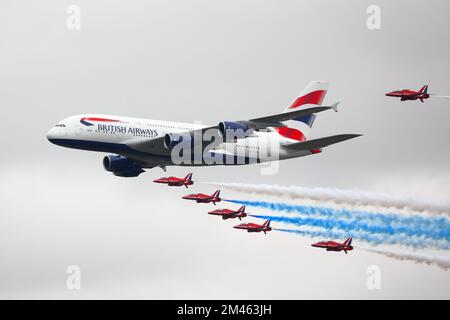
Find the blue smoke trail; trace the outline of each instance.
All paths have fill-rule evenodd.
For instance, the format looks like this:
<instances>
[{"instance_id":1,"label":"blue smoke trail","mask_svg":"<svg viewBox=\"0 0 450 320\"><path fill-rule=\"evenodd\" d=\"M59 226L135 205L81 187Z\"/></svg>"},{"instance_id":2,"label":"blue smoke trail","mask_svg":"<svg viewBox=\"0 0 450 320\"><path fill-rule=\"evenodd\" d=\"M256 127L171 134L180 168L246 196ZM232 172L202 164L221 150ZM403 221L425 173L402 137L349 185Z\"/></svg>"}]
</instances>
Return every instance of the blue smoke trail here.
<instances>
[{"instance_id":1,"label":"blue smoke trail","mask_svg":"<svg viewBox=\"0 0 450 320\"><path fill-rule=\"evenodd\" d=\"M326 238L339 239L343 239L350 236L354 236L356 238L353 234L346 233L342 231L330 230L308 230L292 229L276 228L272 228L273 231L278 231L297 234L302 236L309 237Z\"/></svg>"},{"instance_id":2,"label":"blue smoke trail","mask_svg":"<svg viewBox=\"0 0 450 320\"><path fill-rule=\"evenodd\" d=\"M374 245L402 245L406 247L411 247L416 249L421 248L432 248L443 249L445 250L450 248L449 244L445 241L439 240L434 240L421 237L411 237L399 234L393 236L378 234L370 234L366 232L351 232L347 233L339 230L326 230L322 229L318 230L309 230L274 228L271 230L297 234L306 237L330 239L344 239L348 237L352 237L357 241L362 241Z\"/></svg>"},{"instance_id":3,"label":"blue smoke trail","mask_svg":"<svg viewBox=\"0 0 450 320\"><path fill-rule=\"evenodd\" d=\"M321 228L326 230L325 236L335 237L337 235L332 232L341 232L345 231L347 233L341 233L339 237L343 237L344 234L346 234L373 244L399 244L407 246L411 246L416 248L423 247L433 247L441 249L449 249L450 247L449 239L435 239L424 234L420 235L410 235L405 233L395 232L382 232L378 227L372 228L371 226L364 224L357 225L343 221L308 217L290 217L280 216L258 215L248 215L256 218L289 224L299 226L308 226Z\"/></svg>"},{"instance_id":4,"label":"blue smoke trail","mask_svg":"<svg viewBox=\"0 0 450 320\"><path fill-rule=\"evenodd\" d=\"M297 213L308 216L308 218L288 218L283 222L299 225L298 219L303 224L311 223L311 225L326 228L339 228L347 231L352 230L360 230L375 233L393 234L402 233L411 236L423 236L433 239L450 241L450 220L443 216L424 217L415 215L402 216L397 214L389 213L385 214L381 213L362 211L356 211L315 206L303 205L296 205L281 203L274 203L259 201L225 200L230 202L277 211L281 211L291 213ZM318 216L325 219L314 219L310 216Z\"/></svg>"}]
</instances>

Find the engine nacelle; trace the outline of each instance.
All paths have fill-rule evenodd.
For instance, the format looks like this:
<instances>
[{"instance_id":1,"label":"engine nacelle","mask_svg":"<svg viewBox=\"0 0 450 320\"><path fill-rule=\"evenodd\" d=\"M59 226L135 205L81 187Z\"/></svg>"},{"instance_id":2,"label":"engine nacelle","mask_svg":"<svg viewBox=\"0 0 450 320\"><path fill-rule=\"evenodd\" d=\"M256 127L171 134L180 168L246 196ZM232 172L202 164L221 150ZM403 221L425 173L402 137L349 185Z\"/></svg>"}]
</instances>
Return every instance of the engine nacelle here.
<instances>
[{"instance_id":1,"label":"engine nacelle","mask_svg":"<svg viewBox=\"0 0 450 320\"><path fill-rule=\"evenodd\" d=\"M172 148L178 144L183 141L191 141L192 139L190 135L174 133L169 133L164 136L164 145L166 149L168 149Z\"/></svg>"},{"instance_id":2,"label":"engine nacelle","mask_svg":"<svg viewBox=\"0 0 450 320\"><path fill-rule=\"evenodd\" d=\"M250 129L250 127L242 123L238 122L227 121L223 121L219 123L218 128L220 133L222 137L227 137L231 136L238 139L241 138L245 138L248 130Z\"/></svg>"},{"instance_id":3,"label":"engine nacelle","mask_svg":"<svg viewBox=\"0 0 450 320\"><path fill-rule=\"evenodd\" d=\"M106 170L113 173L114 175L122 177L135 177L139 175L143 172L145 172L140 166L133 161L125 157L113 155L108 155L103 158L103 165Z\"/></svg>"}]
</instances>

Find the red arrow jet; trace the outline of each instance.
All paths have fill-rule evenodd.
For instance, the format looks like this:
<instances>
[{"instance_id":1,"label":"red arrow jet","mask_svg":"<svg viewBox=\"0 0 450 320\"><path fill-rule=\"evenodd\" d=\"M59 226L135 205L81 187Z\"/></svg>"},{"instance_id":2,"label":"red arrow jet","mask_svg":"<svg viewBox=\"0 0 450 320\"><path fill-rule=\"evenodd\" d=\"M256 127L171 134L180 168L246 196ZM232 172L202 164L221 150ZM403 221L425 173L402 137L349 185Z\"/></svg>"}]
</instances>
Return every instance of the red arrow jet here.
<instances>
[{"instance_id":1,"label":"red arrow jet","mask_svg":"<svg viewBox=\"0 0 450 320\"><path fill-rule=\"evenodd\" d=\"M247 216L247 214L245 212L245 206L243 206L238 209L238 210L223 209L219 209L209 212L208 213L208 214L213 215L217 215L222 216L223 221L224 220L228 219L239 218L240 221L241 219L242 218Z\"/></svg>"},{"instance_id":2,"label":"red arrow jet","mask_svg":"<svg viewBox=\"0 0 450 320\"><path fill-rule=\"evenodd\" d=\"M181 197L184 199L189 200L193 200L197 202L198 203L210 203L212 202L215 206L216 202L220 202L222 200L219 196L220 194L220 190L216 190L212 195L208 195L200 193L195 194L191 194Z\"/></svg>"},{"instance_id":3,"label":"red arrow jet","mask_svg":"<svg viewBox=\"0 0 450 320\"><path fill-rule=\"evenodd\" d=\"M430 94L428 94L428 85L424 85L419 91L415 91L407 89L393 91L388 93L386 93L386 96L392 97L396 97L400 98L401 101L412 100L418 100L418 99L422 102L424 102L424 99L428 99L430 96Z\"/></svg>"},{"instance_id":4,"label":"red arrow jet","mask_svg":"<svg viewBox=\"0 0 450 320\"><path fill-rule=\"evenodd\" d=\"M189 185L193 185L192 177L192 173L190 173L184 178L172 177L165 177L157 179L152 182L162 184L166 184L169 186L185 186L187 189Z\"/></svg>"},{"instance_id":5,"label":"red arrow jet","mask_svg":"<svg viewBox=\"0 0 450 320\"><path fill-rule=\"evenodd\" d=\"M264 232L265 234L273 229L270 226L270 220L266 220L262 225L253 223L246 223L235 226L234 227L234 228L239 229L247 230L247 232Z\"/></svg>"},{"instance_id":6,"label":"red arrow jet","mask_svg":"<svg viewBox=\"0 0 450 320\"><path fill-rule=\"evenodd\" d=\"M353 250L353 246L351 246L352 240L351 236L350 237L346 239L344 243L340 243L332 241L323 241L312 244L311 246L321 248L325 248L327 252L328 251L337 251L335 252L344 251L347 255L347 251L349 251Z\"/></svg>"}]
</instances>

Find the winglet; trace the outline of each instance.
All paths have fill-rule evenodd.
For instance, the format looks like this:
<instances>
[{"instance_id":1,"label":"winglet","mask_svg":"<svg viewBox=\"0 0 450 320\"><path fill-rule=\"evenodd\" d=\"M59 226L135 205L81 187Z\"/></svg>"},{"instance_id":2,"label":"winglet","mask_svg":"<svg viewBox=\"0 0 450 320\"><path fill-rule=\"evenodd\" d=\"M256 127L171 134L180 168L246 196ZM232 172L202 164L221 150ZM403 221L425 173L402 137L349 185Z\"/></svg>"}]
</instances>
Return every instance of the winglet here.
<instances>
[{"instance_id":1,"label":"winglet","mask_svg":"<svg viewBox=\"0 0 450 320\"><path fill-rule=\"evenodd\" d=\"M330 106L332 110L335 110L333 111L338 112L338 106L340 102L336 102L336 103Z\"/></svg>"}]
</instances>

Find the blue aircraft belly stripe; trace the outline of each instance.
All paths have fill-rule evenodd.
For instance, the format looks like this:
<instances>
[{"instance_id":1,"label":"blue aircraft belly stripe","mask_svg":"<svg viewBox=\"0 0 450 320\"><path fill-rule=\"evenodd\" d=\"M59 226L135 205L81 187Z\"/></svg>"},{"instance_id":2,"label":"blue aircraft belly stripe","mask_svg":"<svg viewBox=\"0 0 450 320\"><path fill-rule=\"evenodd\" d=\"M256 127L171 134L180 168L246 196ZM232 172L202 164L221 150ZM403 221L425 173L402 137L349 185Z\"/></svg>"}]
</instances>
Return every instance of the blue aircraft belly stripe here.
<instances>
[{"instance_id":1,"label":"blue aircraft belly stripe","mask_svg":"<svg viewBox=\"0 0 450 320\"><path fill-rule=\"evenodd\" d=\"M117 143L102 142L86 140L70 139L49 139L50 142L57 145L69 148L93 151L113 153L120 154L128 156L132 155L139 159L144 159L144 157L153 156L162 160L167 164L172 162L170 156L154 155L150 153L146 153L134 150L125 144ZM255 158L244 157L244 163L239 163L238 158L242 158L235 155L233 161L229 164L224 159L223 164L226 165L241 165L250 164L250 162L255 162ZM260 158L256 159L256 163L260 163Z\"/></svg>"},{"instance_id":2,"label":"blue aircraft belly stripe","mask_svg":"<svg viewBox=\"0 0 450 320\"><path fill-rule=\"evenodd\" d=\"M105 152L119 153L124 152L136 152L124 144L103 142L91 141L87 140L69 139L49 139L49 141L57 145L65 147L85 150Z\"/></svg>"},{"instance_id":3,"label":"blue aircraft belly stripe","mask_svg":"<svg viewBox=\"0 0 450 320\"><path fill-rule=\"evenodd\" d=\"M118 154L130 157L130 156L145 162L149 161L151 162L157 160L159 164L166 165L172 165L171 156L155 155L148 153L142 152L134 150L125 144L117 143L113 143L93 141L88 140L68 139L49 139L49 141L57 145L69 148L84 150L103 152ZM148 160L149 156L152 159Z\"/></svg>"}]
</instances>

